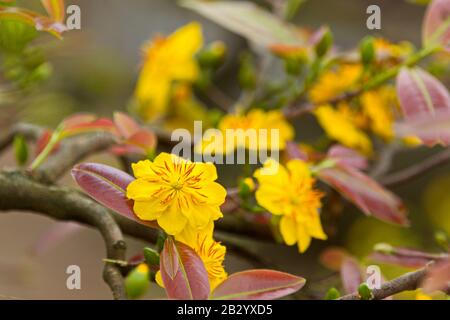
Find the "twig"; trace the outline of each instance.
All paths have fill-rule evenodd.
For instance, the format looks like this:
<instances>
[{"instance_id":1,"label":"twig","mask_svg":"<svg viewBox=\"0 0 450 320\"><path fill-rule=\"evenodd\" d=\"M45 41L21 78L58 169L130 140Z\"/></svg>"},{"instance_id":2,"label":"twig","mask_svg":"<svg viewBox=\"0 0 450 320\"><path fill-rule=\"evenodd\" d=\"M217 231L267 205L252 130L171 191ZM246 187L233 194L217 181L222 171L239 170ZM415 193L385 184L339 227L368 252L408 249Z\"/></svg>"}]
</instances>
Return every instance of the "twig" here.
<instances>
[{"instance_id":1,"label":"twig","mask_svg":"<svg viewBox=\"0 0 450 320\"><path fill-rule=\"evenodd\" d=\"M428 171L446 163L450 162L450 148L443 151L417 164L415 164L407 168L395 173L387 175L379 180L381 183L387 187L392 187L407 182L420 176Z\"/></svg>"},{"instance_id":2,"label":"twig","mask_svg":"<svg viewBox=\"0 0 450 320\"><path fill-rule=\"evenodd\" d=\"M423 268L413 272L407 273L397 278L383 284L381 286L379 289L373 289L372 292L373 296L372 300L381 300L401 292L406 291L416 290L420 285L427 273L428 268ZM343 296L338 300L361 300L360 295L356 292L351 294Z\"/></svg>"}]
</instances>

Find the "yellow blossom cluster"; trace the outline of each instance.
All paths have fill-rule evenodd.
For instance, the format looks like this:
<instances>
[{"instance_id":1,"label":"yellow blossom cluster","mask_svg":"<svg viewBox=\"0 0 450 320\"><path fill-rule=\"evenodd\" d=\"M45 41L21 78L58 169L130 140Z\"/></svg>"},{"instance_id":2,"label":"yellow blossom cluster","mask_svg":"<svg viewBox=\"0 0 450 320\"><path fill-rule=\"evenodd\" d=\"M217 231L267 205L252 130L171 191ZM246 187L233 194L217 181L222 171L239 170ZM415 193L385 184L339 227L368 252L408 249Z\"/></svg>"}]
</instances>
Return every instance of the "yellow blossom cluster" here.
<instances>
[{"instance_id":1,"label":"yellow blossom cluster","mask_svg":"<svg viewBox=\"0 0 450 320\"><path fill-rule=\"evenodd\" d=\"M280 232L286 244L291 245L297 244L298 248L301 253L305 252L308 248L312 238L326 240L327 237L322 228L320 217L321 199L322 193L314 189L314 185L315 181L312 176L308 164L300 160L290 160L285 167L276 163L271 159L264 164L265 170L274 165L278 168L277 173L273 175L264 175L261 169L257 170L254 175L260 185L256 193L256 197L258 204L265 208L274 215L282 217L279 224Z\"/></svg>"},{"instance_id":2,"label":"yellow blossom cluster","mask_svg":"<svg viewBox=\"0 0 450 320\"><path fill-rule=\"evenodd\" d=\"M132 166L136 179L127 187L127 198L134 200L134 212L143 221L156 221L161 228L168 234L174 236L176 240L185 243L197 252L205 264L211 283L216 285L226 278L226 273L223 266L226 248L213 240L214 221L222 217L220 206L225 202L226 191L217 181L217 172L215 166L211 163L195 163L167 153L162 153L153 161L147 160L138 162Z\"/></svg>"}]
</instances>

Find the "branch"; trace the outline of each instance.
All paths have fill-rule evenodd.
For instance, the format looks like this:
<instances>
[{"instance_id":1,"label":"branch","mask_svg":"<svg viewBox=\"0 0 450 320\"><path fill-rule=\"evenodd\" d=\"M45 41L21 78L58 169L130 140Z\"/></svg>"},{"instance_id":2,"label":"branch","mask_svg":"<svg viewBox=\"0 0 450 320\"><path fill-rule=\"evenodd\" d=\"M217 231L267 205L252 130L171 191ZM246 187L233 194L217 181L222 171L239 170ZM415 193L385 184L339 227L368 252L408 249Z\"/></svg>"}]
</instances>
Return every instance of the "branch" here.
<instances>
[{"instance_id":1,"label":"branch","mask_svg":"<svg viewBox=\"0 0 450 320\"><path fill-rule=\"evenodd\" d=\"M397 278L385 283L381 285L380 289L372 289L373 299L371 300L381 300L401 292L406 291L416 290L420 285L422 281L427 274L428 268L423 268L413 272L407 273ZM361 300L361 298L357 292L347 295L343 296L338 300Z\"/></svg>"},{"instance_id":2,"label":"branch","mask_svg":"<svg viewBox=\"0 0 450 320\"><path fill-rule=\"evenodd\" d=\"M1 172L0 177L0 210L4 211L17 210L31 211L45 214L58 220L69 221L76 221L87 224L94 227L99 230L105 242L107 259L124 260L125 258L126 245L123 238L121 230L109 211L97 203L74 190L44 185L36 182L20 172ZM126 295L123 278L117 266L110 264L105 264L103 275L105 281L110 287L113 293L114 299L125 299Z\"/></svg>"},{"instance_id":3,"label":"branch","mask_svg":"<svg viewBox=\"0 0 450 320\"><path fill-rule=\"evenodd\" d=\"M407 182L416 178L429 171L430 170L450 162L450 148L443 151L417 164L411 166L398 172L388 175L380 179L380 182L387 187L392 187Z\"/></svg>"}]
</instances>

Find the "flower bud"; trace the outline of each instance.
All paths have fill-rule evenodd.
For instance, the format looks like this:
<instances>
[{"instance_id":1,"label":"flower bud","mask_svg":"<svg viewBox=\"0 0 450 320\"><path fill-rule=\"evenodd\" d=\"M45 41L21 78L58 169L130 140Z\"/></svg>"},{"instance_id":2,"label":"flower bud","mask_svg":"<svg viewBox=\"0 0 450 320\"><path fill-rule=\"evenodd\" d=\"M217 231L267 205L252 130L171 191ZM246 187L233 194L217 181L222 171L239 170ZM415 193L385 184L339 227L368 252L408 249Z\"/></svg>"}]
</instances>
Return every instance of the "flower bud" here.
<instances>
[{"instance_id":1,"label":"flower bud","mask_svg":"<svg viewBox=\"0 0 450 320\"><path fill-rule=\"evenodd\" d=\"M330 288L326 294L325 299L326 300L335 300L339 298L340 298L341 294L340 293L337 289L333 287L334 288Z\"/></svg>"},{"instance_id":2,"label":"flower bud","mask_svg":"<svg viewBox=\"0 0 450 320\"><path fill-rule=\"evenodd\" d=\"M202 68L209 68L216 69L220 67L223 63L226 57L227 49L224 43L220 41L215 41L207 46L198 53L197 57L199 64Z\"/></svg>"},{"instance_id":3,"label":"flower bud","mask_svg":"<svg viewBox=\"0 0 450 320\"><path fill-rule=\"evenodd\" d=\"M362 60L363 65L367 66L371 64L375 61L376 57L376 52L374 44L374 40L372 36L367 36L361 41L360 48L361 62Z\"/></svg>"},{"instance_id":4,"label":"flower bud","mask_svg":"<svg viewBox=\"0 0 450 320\"><path fill-rule=\"evenodd\" d=\"M150 270L147 264L143 263L130 272L125 281L125 285L127 294L130 299L137 299L146 293L146 292L149 287L149 274Z\"/></svg>"},{"instance_id":5,"label":"flower bud","mask_svg":"<svg viewBox=\"0 0 450 320\"><path fill-rule=\"evenodd\" d=\"M333 36L329 28L327 27L322 29L321 29L317 35L318 39L315 46L315 50L317 57L321 58L325 56L331 48L333 44Z\"/></svg>"}]
</instances>

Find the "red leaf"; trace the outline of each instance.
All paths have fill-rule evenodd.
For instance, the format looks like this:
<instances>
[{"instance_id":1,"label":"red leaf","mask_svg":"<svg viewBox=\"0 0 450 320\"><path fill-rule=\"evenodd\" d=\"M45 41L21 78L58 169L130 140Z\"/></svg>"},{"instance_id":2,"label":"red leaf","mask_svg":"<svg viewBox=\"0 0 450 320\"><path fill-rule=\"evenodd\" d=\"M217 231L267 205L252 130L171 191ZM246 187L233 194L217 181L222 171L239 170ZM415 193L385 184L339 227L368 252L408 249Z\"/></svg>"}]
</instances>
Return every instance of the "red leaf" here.
<instances>
[{"instance_id":1,"label":"red leaf","mask_svg":"<svg viewBox=\"0 0 450 320\"><path fill-rule=\"evenodd\" d=\"M304 278L298 277L290 274L277 271L267 270L250 270L236 273L230 276L216 288L212 295L212 299L225 300L271 300L281 298L296 292L302 288L306 281Z\"/></svg>"},{"instance_id":2,"label":"red leaf","mask_svg":"<svg viewBox=\"0 0 450 320\"><path fill-rule=\"evenodd\" d=\"M349 257L349 253L345 250L341 248L337 247L330 247L323 251L319 257L321 264L331 270L337 271L341 270L342 265L345 258Z\"/></svg>"},{"instance_id":3,"label":"red leaf","mask_svg":"<svg viewBox=\"0 0 450 320\"><path fill-rule=\"evenodd\" d=\"M334 188L343 196L358 207L367 215L372 215L377 218L384 221L405 226L409 225L406 216L406 210L404 205L398 197L389 191L385 189L372 179L358 170L344 166L336 166L336 167L319 171L318 176L320 179Z\"/></svg>"},{"instance_id":4,"label":"red leaf","mask_svg":"<svg viewBox=\"0 0 450 320\"><path fill-rule=\"evenodd\" d=\"M79 113L68 117L67 118L63 120L61 124L63 128L68 130L81 124L88 123L95 121L97 118L97 116L93 114L87 113Z\"/></svg>"},{"instance_id":5,"label":"red leaf","mask_svg":"<svg viewBox=\"0 0 450 320\"><path fill-rule=\"evenodd\" d=\"M114 114L114 122L120 135L124 138L127 139L134 135L136 133L141 129L137 122L136 121L126 114L121 112L117 112L115 113Z\"/></svg>"},{"instance_id":6,"label":"red leaf","mask_svg":"<svg viewBox=\"0 0 450 320\"><path fill-rule=\"evenodd\" d=\"M145 152L149 152L155 150L157 141L155 134L147 130L143 129L141 129L129 138L126 142L128 144L136 146L142 148Z\"/></svg>"},{"instance_id":7,"label":"red leaf","mask_svg":"<svg viewBox=\"0 0 450 320\"><path fill-rule=\"evenodd\" d=\"M448 290L450 287L450 258L446 260L438 263L430 268L424 281L423 282L423 290L429 293L440 290Z\"/></svg>"},{"instance_id":8,"label":"red leaf","mask_svg":"<svg viewBox=\"0 0 450 320\"><path fill-rule=\"evenodd\" d=\"M336 163L340 165L349 166L354 168L363 170L368 167L368 160L359 153L352 149L350 149L341 145L333 145L328 152L327 158L336 161Z\"/></svg>"},{"instance_id":9,"label":"red leaf","mask_svg":"<svg viewBox=\"0 0 450 320\"><path fill-rule=\"evenodd\" d=\"M62 137L65 138L76 135L85 133L98 132L109 132L115 135L118 133L115 126L111 120L105 118L101 118L96 120L77 124L69 127L65 127L62 133Z\"/></svg>"},{"instance_id":10,"label":"red leaf","mask_svg":"<svg viewBox=\"0 0 450 320\"><path fill-rule=\"evenodd\" d=\"M144 221L139 219L133 212L133 201L126 198L126 188L134 179L133 177L122 171L106 165L89 163L76 165L72 170L72 176L82 189L93 198L108 208L113 210L130 219L142 224L155 227L154 223Z\"/></svg>"},{"instance_id":11,"label":"red leaf","mask_svg":"<svg viewBox=\"0 0 450 320\"><path fill-rule=\"evenodd\" d=\"M35 149L36 155L39 155L45 148L49 142L52 136L53 132L49 130L45 130L41 136L39 138L36 143L36 151ZM59 148L60 144L58 142L54 148L53 147L52 153L57 151Z\"/></svg>"},{"instance_id":12,"label":"red leaf","mask_svg":"<svg viewBox=\"0 0 450 320\"><path fill-rule=\"evenodd\" d=\"M173 241L170 236L166 241L162 253L161 251L160 267L161 275L167 295L170 299L189 300L206 300L210 292L210 286L207 272L203 262L199 256L189 247L182 243Z\"/></svg>"},{"instance_id":13,"label":"red leaf","mask_svg":"<svg viewBox=\"0 0 450 320\"><path fill-rule=\"evenodd\" d=\"M344 288L345 292L349 294L358 291L358 287L364 280L361 272L361 268L357 260L351 257L345 257L342 263L341 269L340 271L342 283Z\"/></svg>"},{"instance_id":14,"label":"red leaf","mask_svg":"<svg viewBox=\"0 0 450 320\"><path fill-rule=\"evenodd\" d=\"M450 41L450 0L434 0L429 6L427 10L423 24L423 40L424 46L436 44L440 44L449 49Z\"/></svg>"}]
</instances>

